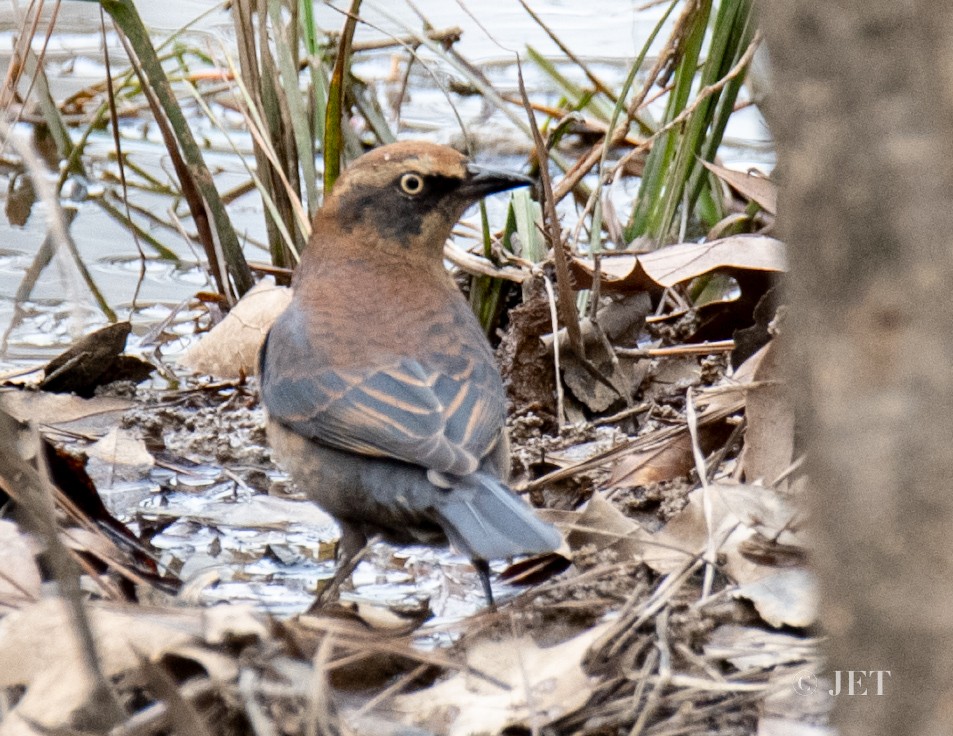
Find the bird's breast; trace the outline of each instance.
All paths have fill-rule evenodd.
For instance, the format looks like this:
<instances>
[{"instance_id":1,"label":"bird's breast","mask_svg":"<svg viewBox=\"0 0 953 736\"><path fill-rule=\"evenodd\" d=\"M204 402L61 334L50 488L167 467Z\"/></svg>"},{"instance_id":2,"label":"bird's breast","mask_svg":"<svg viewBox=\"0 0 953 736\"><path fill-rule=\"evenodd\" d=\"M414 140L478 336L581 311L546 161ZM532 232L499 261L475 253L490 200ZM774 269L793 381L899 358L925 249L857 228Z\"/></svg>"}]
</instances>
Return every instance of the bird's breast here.
<instances>
[{"instance_id":1,"label":"bird's breast","mask_svg":"<svg viewBox=\"0 0 953 736\"><path fill-rule=\"evenodd\" d=\"M449 276L442 269L438 275L400 259L381 264L375 259L354 257L340 262L330 262L299 281L290 311L297 310L300 314L296 320L304 330L315 353L325 365L337 367L365 367L389 362L393 359L405 357L420 359L424 364L428 355L462 355L492 361L492 353L473 312Z\"/></svg>"}]
</instances>

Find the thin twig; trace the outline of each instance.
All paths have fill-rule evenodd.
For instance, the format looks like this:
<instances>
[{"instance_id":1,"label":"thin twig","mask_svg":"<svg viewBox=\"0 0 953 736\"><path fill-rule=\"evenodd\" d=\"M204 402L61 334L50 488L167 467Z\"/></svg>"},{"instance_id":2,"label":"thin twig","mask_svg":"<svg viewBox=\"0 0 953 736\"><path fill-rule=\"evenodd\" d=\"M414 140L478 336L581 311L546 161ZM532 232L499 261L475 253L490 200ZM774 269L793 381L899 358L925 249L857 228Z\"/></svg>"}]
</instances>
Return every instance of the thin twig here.
<instances>
[{"instance_id":1,"label":"thin twig","mask_svg":"<svg viewBox=\"0 0 953 736\"><path fill-rule=\"evenodd\" d=\"M636 359L675 356L704 355L732 351L736 347L733 339L680 345L661 348L615 348L614 352L619 357L632 358Z\"/></svg>"},{"instance_id":2,"label":"thin twig","mask_svg":"<svg viewBox=\"0 0 953 736\"><path fill-rule=\"evenodd\" d=\"M656 619L656 647L659 653L658 676L654 678L653 687L633 726L629 732L629 736L639 736L643 733L650 718L654 716L660 704L661 699L672 678L672 658L668 638L669 608L664 608Z\"/></svg>"},{"instance_id":3,"label":"thin twig","mask_svg":"<svg viewBox=\"0 0 953 736\"><path fill-rule=\"evenodd\" d=\"M564 392L562 384L560 364L560 348L558 340L554 340L553 347L554 359L555 381L557 397L557 420L561 427L566 419L564 404ZM544 282L548 297L553 334L557 334L559 327L558 315L555 295L553 289L550 279L543 274Z\"/></svg>"},{"instance_id":4,"label":"thin twig","mask_svg":"<svg viewBox=\"0 0 953 736\"><path fill-rule=\"evenodd\" d=\"M713 583L717 549L713 517L713 495L710 487L704 454L701 450L698 431L698 418L695 408L692 388L689 387L686 394L686 418L690 436L693 456L699 478L702 485L703 510L707 533L705 560L705 569L702 593L702 602L710 596Z\"/></svg>"}]
</instances>

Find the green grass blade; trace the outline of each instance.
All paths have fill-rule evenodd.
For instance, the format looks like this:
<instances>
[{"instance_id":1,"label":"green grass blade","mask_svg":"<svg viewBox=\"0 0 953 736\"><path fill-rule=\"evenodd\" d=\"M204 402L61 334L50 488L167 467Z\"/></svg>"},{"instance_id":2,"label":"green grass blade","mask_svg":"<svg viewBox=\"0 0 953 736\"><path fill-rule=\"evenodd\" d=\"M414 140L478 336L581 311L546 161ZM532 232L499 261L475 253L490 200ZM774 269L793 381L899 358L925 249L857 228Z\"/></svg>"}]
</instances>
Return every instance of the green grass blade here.
<instances>
[{"instance_id":1,"label":"green grass blade","mask_svg":"<svg viewBox=\"0 0 953 736\"><path fill-rule=\"evenodd\" d=\"M323 151L324 155L324 192L329 193L341 172L344 141L342 130L345 96L349 65L354 32L356 27L361 0L353 0L343 29L330 82L325 118Z\"/></svg>"},{"instance_id":2,"label":"green grass blade","mask_svg":"<svg viewBox=\"0 0 953 736\"><path fill-rule=\"evenodd\" d=\"M230 284L226 282L223 274L216 272L219 287L230 301L244 294L254 283L237 237L200 150L190 130L146 30L132 0L99 0L102 6L127 38L137 57L143 74L174 135L187 169L179 173L191 179L192 192L188 183L182 183L194 218L201 232L208 229L202 243L211 262L217 261L217 253L220 249Z\"/></svg>"}]
</instances>

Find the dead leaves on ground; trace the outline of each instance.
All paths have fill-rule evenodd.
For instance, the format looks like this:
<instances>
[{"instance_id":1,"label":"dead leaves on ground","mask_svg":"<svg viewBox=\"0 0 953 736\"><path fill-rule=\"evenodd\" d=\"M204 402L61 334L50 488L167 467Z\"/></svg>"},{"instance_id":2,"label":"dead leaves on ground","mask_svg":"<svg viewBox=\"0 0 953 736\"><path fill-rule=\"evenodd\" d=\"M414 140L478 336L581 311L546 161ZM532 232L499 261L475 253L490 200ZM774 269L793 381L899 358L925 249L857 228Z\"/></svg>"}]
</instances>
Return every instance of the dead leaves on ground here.
<instances>
[{"instance_id":1,"label":"dead leaves on ground","mask_svg":"<svg viewBox=\"0 0 953 736\"><path fill-rule=\"evenodd\" d=\"M755 485L719 483L693 490L688 496L688 503L659 530L653 532L623 514L601 494L594 494L585 508L567 523L571 530L567 540L574 550L590 544L600 551L611 550L617 559L643 562L658 573L668 575L691 566L696 561L710 562L729 581L728 594L751 601L763 620L771 626L804 628L813 624L816 617L816 593L811 576L805 568L807 544L803 530L803 521L791 498L774 490ZM706 560L706 552L715 550L715 559ZM705 512L710 503L710 517Z\"/></svg>"},{"instance_id":2,"label":"dead leaves on ground","mask_svg":"<svg viewBox=\"0 0 953 736\"><path fill-rule=\"evenodd\" d=\"M757 170L743 172L727 168L700 159L701 164L723 181L737 191L747 199L755 203L762 209L773 216L777 214L777 198L778 188L776 183Z\"/></svg>"},{"instance_id":3,"label":"dead leaves on ground","mask_svg":"<svg viewBox=\"0 0 953 736\"><path fill-rule=\"evenodd\" d=\"M786 256L783 243L773 238L755 235L738 235L700 244L686 243L670 245L648 253L636 254L623 252L603 253L597 262L591 258L575 257L570 262L575 289L592 289L595 276L599 273L601 293L635 295L680 285L714 272L780 274L786 270ZM291 299L291 290L262 281L240 300L227 316L185 354L179 363L193 370L223 378L251 375L255 372L257 351L270 325ZM641 323L638 316L632 317L631 311L641 312L641 305L620 313L628 323ZM548 306L543 298L542 323L548 322ZM604 315L600 323L607 333L613 332ZM522 280L530 280L535 277L526 271Z\"/></svg>"},{"instance_id":4,"label":"dead leaves on ground","mask_svg":"<svg viewBox=\"0 0 953 736\"><path fill-rule=\"evenodd\" d=\"M466 662L473 671L491 673L494 681L475 676L472 671L461 671L429 688L395 699L392 708L406 722L446 736L468 736L481 733L497 734L511 728L538 730L584 706L591 696L596 681L583 668L585 654L606 628L601 624L561 643L542 648L528 635L497 640L487 639L479 640L467 648Z\"/></svg>"},{"instance_id":5,"label":"dead leaves on ground","mask_svg":"<svg viewBox=\"0 0 953 736\"><path fill-rule=\"evenodd\" d=\"M118 322L106 326L87 335L66 351L49 362L44 368L44 376L39 385L40 390L52 393L72 393L85 397L91 397L97 387L116 381L127 380L137 383L145 380L154 369L152 365L136 357L122 354L132 327L129 322Z\"/></svg>"},{"instance_id":6,"label":"dead leaves on ground","mask_svg":"<svg viewBox=\"0 0 953 736\"><path fill-rule=\"evenodd\" d=\"M405 637L380 637L357 621L309 616L277 624L243 607L153 609L96 603L87 605L99 665L127 704L137 702L126 725L115 723L114 733L128 733L132 725L151 733L173 726L176 703L185 703L199 717L198 728L212 717L251 724L266 712L268 721L283 732L298 730L331 681L351 694L326 715L381 734L381 723L390 722L390 729L417 728L450 736L498 732L508 727L539 729L585 705L597 681L584 670L585 654L606 626L592 628L543 647L527 635L478 636L467 642L462 658L416 650ZM85 671L86 650L77 638L66 605L54 598L25 606L0 620L0 689L22 688L22 694L0 722L0 736L24 736L78 728L93 692ZM444 667L450 673L432 686L414 689L412 677L400 680L408 692L394 691L389 698L373 697L365 686L379 678L384 660L389 661L393 676Z\"/></svg>"},{"instance_id":7,"label":"dead leaves on ground","mask_svg":"<svg viewBox=\"0 0 953 736\"><path fill-rule=\"evenodd\" d=\"M751 358L724 383L694 396L697 415L694 437L687 422L641 437L550 475L566 475L594 463L613 461L612 471L605 485L609 492L683 479L697 469L697 449L704 457L716 452L726 441L732 418L736 427L743 412L747 422L743 451L734 465L735 479L703 480L688 493L685 504L660 530L648 529L622 513L597 490L584 509L566 522L571 529L567 540L575 550L591 544L598 550L611 550L621 559L641 561L662 575L669 575L699 559L713 566L729 580L729 594L751 601L764 621L774 627L789 626L803 628L813 624L816 614L816 593L805 563L810 542L804 538L803 521L794 496L802 484L790 484L784 477L792 468L794 448L793 412L781 373L778 344L772 342Z\"/></svg>"},{"instance_id":8,"label":"dead leaves on ground","mask_svg":"<svg viewBox=\"0 0 953 736\"><path fill-rule=\"evenodd\" d=\"M811 660L814 648L769 637L813 624L815 591L803 564L808 547L794 500L801 487L796 474L792 408L785 392L778 344L770 343L713 386L696 358L662 358L654 370L625 378L644 397L646 409L665 408L630 437L576 456L569 450L539 463L557 470L526 483L526 490L553 489L557 481L593 471L599 485L583 509L554 513L568 537L564 557L590 560L546 583L498 617L477 615L457 632L462 636L450 650L417 647L410 633L422 623L361 606L343 618L305 617L276 622L231 607L235 622L211 627L209 611L121 607L96 601L87 605L106 675L140 693L133 717L173 727L176 708L214 721L225 713L257 726L302 732L305 723L338 721L367 733L423 732L452 735L549 730L567 734L625 702L642 728L668 718L684 727L699 702L744 704L753 709L795 667ZM74 635L57 603L44 599L35 542L4 521L0 525L0 611L19 610L0 619L0 687L13 688L13 715L0 725L0 735L75 727L87 695L75 646L62 639ZM610 345L636 343L647 309L629 290L676 286L716 271L777 273L784 270L783 249L770 238L749 237L665 248L653 254L604 257L598 268L577 260L577 277L600 271L605 295L603 320L619 311L621 332L601 327ZM85 439L88 470L97 484L147 474L156 462L153 441L116 426L128 403L40 394L6 396L1 400L11 413L45 424L49 432ZM237 510L224 501L186 516L214 528L225 515L237 526L290 515L317 527L327 519L298 512L316 509L262 495ZM232 366L247 374L270 318L255 304L250 314L232 311L239 332L220 331L232 354L202 368L220 374ZM533 314L535 333L522 336L536 352L515 366L511 381L528 365L547 373L548 303L540 299ZM648 488L663 489L678 486L681 502L649 524L626 505ZM106 559L115 553L87 529L75 527L63 534L70 549ZM609 619L570 629L533 624L567 610L593 617L611 610ZM714 608L730 604L747 617L745 626L713 628ZM196 549L194 566L228 568L242 561ZM678 627L693 616L703 617L705 637L683 638ZM587 594L583 581L607 574L613 587L604 596ZM36 646L44 638L49 650L29 663L15 662L12 653ZM561 375L574 393L585 396L586 375ZM586 407L597 415L613 403L591 391ZM600 367L613 383L618 377L609 352ZM699 583L707 569L716 572L714 588L706 592ZM175 510L157 509L154 520L174 524ZM200 344L213 355L222 349L210 335ZM535 396L551 392L551 384L541 380ZM596 329L589 346L606 346ZM190 600L189 585L179 603Z\"/></svg>"},{"instance_id":9,"label":"dead leaves on ground","mask_svg":"<svg viewBox=\"0 0 953 736\"><path fill-rule=\"evenodd\" d=\"M20 530L17 524L7 520L0 520L0 558L3 562L0 566L0 615L10 609L16 609L40 598L42 579L35 559L36 543Z\"/></svg>"}]
</instances>

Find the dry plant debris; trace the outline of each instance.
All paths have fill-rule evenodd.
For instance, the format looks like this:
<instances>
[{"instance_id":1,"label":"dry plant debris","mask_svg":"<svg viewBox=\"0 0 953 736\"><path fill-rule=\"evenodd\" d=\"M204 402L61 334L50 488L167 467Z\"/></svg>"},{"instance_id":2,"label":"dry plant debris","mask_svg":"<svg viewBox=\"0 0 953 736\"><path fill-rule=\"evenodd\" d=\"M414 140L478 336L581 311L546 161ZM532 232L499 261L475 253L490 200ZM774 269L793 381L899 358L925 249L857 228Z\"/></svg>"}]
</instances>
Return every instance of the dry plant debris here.
<instances>
[{"instance_id":1,"label":"dry plant debris","mask_svg":"<svg viewBox=\"0 0 953 736\"><path fill-rule=\"evenodd\" d=\"M786 269L786 258L783 243L773 238L751 235L741 235L701 244L687 243L667 246L641 255L622 253L603 256L599 266L603 281L602 290L637 291L662 287L668 288L720 269L737 269L783 273ZM579 288L588 288L595 272L595 263L590 259L574 258L573 265Z\"/></svg>"},{"instance_id":2,"label":"dry plant debris","mask_svg":"<svg viewBox=\"0 0 953 736\"><path fill-rule=\"evenodd\" d=\"M237 378L256 374L258 349L273 321L287 306L291 298L291 292L289 288L262 281L255 285L202 340L194 344L180 359L180 364L196 372L226 378Z\"/></svg>"},{"instance_id":3,"label":"dry plant debris","mask_svg":"<svg viewBox=\"0 0 953 736\"><path fill-rule=\"evenodd\" d=\"M518 563L500 577L509 592L499 613L478 609L466 566L413 553L376 551L338 612L301 616L314 591L284 575L296 566L315 571L330 561L333 528L316 507L285 497L260 431L261 411L243 377L253 372L258 343L288 290L254 291L192 351L193 365L232 381L199 381L174 391L143 391L85 399L22 389L2 394L0 406L56 442L62 467L55 478L59 534L80 571L92 642L77 639L67 609L48 594L50 574L34 561L44 546L9 520L0 522L0 736L83 729L100 696L83 673L95 659L124 715L112 725L112 734L197 733L565 734L810 733L824 723L824 703L792 697L799 673L817 670L814 589L804 561L810 549L796 505L804 481L798 474L793 414L780 371L778 337L730 371L723 343L683 344L700 323L685 294L692 281L731 272L749 299L721 325L727 337L753 320L745 273L776 274L784 270L783 247L768 237L737 237L700 245L683 243L648 254L573 260L579 282L598 277L603 297L580 321L580 340L608 386L571 358L554 371L554 350L571 350L567 337L553 332L548 291L538 287L508 323L501 350L516 407L511 423L518 484L564 531L567 543L557 555ZM143 550L131 550L101 502L77 501L76 493L124 494L137 487L134 505L109 504L137 533ZM279 617L235 605L198 608L195 603L238 600L277 606ZM528 288L540 275L519 266ZM553 390L567 388L562 415ZM769 316L767 338L778 333Z\"/></svg>"}]
</instances>

